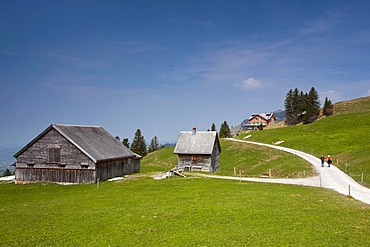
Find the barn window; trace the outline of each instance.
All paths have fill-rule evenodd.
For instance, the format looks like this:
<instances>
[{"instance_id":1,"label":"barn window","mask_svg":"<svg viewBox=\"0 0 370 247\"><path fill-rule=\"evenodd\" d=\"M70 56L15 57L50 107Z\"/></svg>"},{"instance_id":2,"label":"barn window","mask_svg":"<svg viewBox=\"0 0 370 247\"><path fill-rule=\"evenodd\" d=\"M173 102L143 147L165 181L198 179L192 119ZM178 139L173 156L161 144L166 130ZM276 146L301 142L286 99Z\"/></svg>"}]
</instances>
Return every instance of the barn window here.
<instances>
[{"instance_id":1,"label":"barn window","mask_svg":"<svg viewBox=\"0 0 370 247\"><path fill-rule=\"evenodd\" d=\"M48 148L48 162L51 163L59 163L60 161L60 148Z\"/></svg>"},{"instance_id":2,"label":"barn window","mask_svg":"<svg viewBox=\"0 0 370 247\"><path fill-rule=\"evenodd\" d=\"M80 164L81 168L86 169L90 166L89 165L87 162L83 162Z\"/></svg>"},{"instance_id":3,"label":"barn window","mask_svg":"<svg viewBox=\"0 0 370 247\"><path fill-rule=\"evenodd\" d=\"M192 157L192 161L195 162L199 161L198 160L198 156L194 155Z\"/></svg>"}]
</instances>

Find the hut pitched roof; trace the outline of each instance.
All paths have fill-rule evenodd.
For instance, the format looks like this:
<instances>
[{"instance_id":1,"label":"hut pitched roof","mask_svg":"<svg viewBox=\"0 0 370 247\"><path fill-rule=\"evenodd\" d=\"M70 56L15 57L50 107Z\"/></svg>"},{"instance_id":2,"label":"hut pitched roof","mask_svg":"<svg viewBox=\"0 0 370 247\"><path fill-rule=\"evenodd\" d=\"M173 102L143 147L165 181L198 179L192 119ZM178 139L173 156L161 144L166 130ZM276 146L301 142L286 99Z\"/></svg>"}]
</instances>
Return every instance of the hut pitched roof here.
<instances>
[{"instance_id":1,"label":"hut pitched roof","mask_svg":"<svg viewBox=\"0 0 370 247\"><path fill-rule=\"evenodd\" d=\"M219 150L221 151L218 135L216 131L199 131L195 132L189 131L181 131L174 151L175 154L207 154L209 155L213 153L214 145L218 145Z\"/></svg>"},{"instance_id":2,"label":"hut pitched roof","mask_svg":"<svg viewBox=\"0 0 370 247\"><path fill-rule=\"evenodd\" d=\"M92 126L70 125L52 124L50 126L13 156L17 157L41 138L52 129L56 130L59 133L86 155L93 161L96 163L100 161L111 160L122 158L135 157L141 157L136 154L123 145L118 141L103 128L99 126Z\"/></svg>"}]
</instances>

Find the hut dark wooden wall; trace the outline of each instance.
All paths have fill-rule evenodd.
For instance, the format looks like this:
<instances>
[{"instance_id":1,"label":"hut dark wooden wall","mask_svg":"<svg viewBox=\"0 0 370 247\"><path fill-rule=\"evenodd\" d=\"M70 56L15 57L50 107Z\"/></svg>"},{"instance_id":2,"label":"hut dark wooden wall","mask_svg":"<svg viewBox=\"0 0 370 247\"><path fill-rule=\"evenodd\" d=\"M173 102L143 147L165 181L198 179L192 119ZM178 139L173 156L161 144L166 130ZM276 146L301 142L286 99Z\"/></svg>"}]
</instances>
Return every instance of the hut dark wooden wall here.
<instances>
[{"instance_id":1,"label":"hut dark wooden wall","mask_svg":"<svg viewBox=\"0 0 370 247\"><path fill-rule=\"evenodd\" d=\"M42 182L75 183L94 183L99 179L100 181L115 177L129 174L140 171L140 158L132 158L126 157L114 160L106 161L101 161L95 162L56 130L52 128L37 139L35 142L16 157L16 164L15 179L17 183ZM49 162L48 157L49 148L60 148L60 162Z\"/></svg>"},{"instance_id":2,"label":"hut dark wooden wall","mask_svg":"<svg viewBox=\"0 0 370 247\"><path fill-rule=\"evenodd\" d=\"M178 166L176 166L180 169L190 168L191 169L198 169L205 172L214 172L219 170L220 168L220 153L218 149L218 145L215 145L215 147L211 155L191 154L178 154Z\"/></svg>"},{"instance_id":3,"label":"hut dark wooden wall","mask_svg":"<svg viewBox=\"0 0 370 247\"><path fill-rule=\"evenodd\" d=\"M195 127L192 132L188 131L181 131L175 148L174 153L178 155L178 163L177 168L183 170L190 169L192 170L197 169L202 171L211 172L217 172L220 168L220 157L221 149L219 141L217 131L201 131L197 132Z\"/></svg>"}]
</instances>

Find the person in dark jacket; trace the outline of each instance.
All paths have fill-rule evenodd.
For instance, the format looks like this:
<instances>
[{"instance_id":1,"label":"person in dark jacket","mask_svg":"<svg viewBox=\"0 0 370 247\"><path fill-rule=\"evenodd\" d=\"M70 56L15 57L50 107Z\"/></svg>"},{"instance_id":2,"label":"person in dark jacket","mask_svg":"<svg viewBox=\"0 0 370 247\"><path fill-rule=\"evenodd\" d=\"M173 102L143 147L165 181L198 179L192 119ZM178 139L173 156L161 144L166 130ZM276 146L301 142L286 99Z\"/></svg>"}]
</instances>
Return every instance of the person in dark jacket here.
<instances>
[{"instance_id":1,"label":"person in dark jacket","mask_svg":"<svg viewBox=\"0 0 370 247\"><path fill-rule=\"evenodd\" d=\"M332 163L332 161L330 156L329 154L327 160L328 166L329 168Z\"/></svg>"},{"instance_id":2,"label":"person in dark jacket","mask_svg":"<svg viewBox=\"0 0 370 247\"><path fill-rule=\"evenodd\" d=\"M321 158L321 166L324 167L324 164L325 160L324 156L321 156L320 160Z\"/></svg>"}]
</instances>

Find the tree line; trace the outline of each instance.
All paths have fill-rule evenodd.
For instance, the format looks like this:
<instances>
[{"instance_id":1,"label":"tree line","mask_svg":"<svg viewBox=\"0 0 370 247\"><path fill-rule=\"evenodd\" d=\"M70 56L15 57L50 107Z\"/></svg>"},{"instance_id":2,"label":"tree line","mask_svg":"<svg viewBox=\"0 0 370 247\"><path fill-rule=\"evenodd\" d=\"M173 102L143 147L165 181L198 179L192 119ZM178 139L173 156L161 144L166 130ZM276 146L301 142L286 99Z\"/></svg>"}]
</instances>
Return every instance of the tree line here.
<instances>
[{"instance_id":1,"label":"tree line","mask_svg":"<svg viewBox=\"0 0 370 247\"><path fill-rule=\"evenodd\" d=\"M123 138L122 143L119 136L114 137L133 152L143 157L147 155L147 154L161 149L165 147L164 146L160 144L158 139L155 135L151 140L150 145L147 147L145 139L143 135L142 134L140 129L137 129L134 136L132 143L130 144L128 138ZM228 124L225 120L221 125L219 133L219 137L222 138L226 138L231 137L231 132ZM216 131L216 125L213 123L210 130L212 131Z\"/></svg>"},{"instance_id":2,"label":"tree line","mask_svg":"<svg viewBox=\"0 0 370 247\"><path fill-rule=\"evenodd\" d=\"M308 93L303 93L305 92L299 91L297 87L294 90L290 89L287 94L285 100L285 107L286 115L285 120L287 125L294 125L302 122L305 123L310 123L316 120L320 115L320 102L318 93L313 86ZM333 114L333 106L330 100L326 97L323 110L323 114L328 116Z\"/></svg>"},{"instance_id":3,"label":"tree line","mask_svg":"<svg viewBox=\"0 0 370 247\"><path fill-rule=\"evenodd\" d=\"M122 143L122 144L128 148L133 152L143 157L147 155L147 154L158 150L164 148L164 146L159 144L159 142L157 136L154 136L151 140L149 147L147 148L146 142L144 137L142 134L140 129L137 129L132 142L130 146L129 139L127 138L123 138ZM120 140L119 136L116 136L116 140L121 141Z\"/></svg>"}]
</instances>

